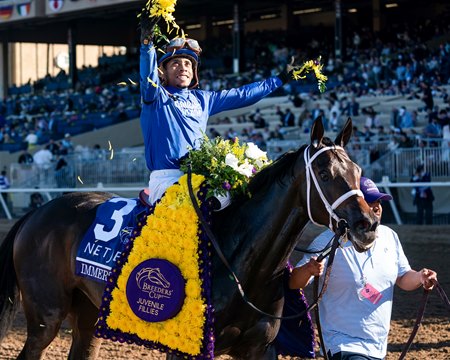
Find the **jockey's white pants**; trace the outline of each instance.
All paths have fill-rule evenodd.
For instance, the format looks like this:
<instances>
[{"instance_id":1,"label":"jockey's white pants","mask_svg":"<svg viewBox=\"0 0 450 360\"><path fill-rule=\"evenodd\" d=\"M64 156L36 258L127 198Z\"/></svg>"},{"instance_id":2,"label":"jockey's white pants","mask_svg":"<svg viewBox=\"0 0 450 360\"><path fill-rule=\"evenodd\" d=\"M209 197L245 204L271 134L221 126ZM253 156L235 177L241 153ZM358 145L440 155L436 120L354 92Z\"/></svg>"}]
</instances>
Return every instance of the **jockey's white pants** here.
<instances>
[{"instance_id":1,"label":"jockey's white pants","mask_svg":"<svg viewBox=\"0 0 450 360\"><path fill-rule=\"evenodd\" d=\"M160 199L168 188L179 180L180 177L184 174L181 170L177 169L167 169L163 170L155 170L151 172L149 180L149 202L153 205L156 201Z\"/></svg>"},{"instance_id":2,"label":"jockey's white pants","mask_svg":"<svg viewBox=\"0 0 450 360\"><path fill-rule=\"evenodd\" d=\"M180 177L184 174L181 170L175 169L166 169L164 170L155 170L151 172L149 180L149 202L153 205L160 199L168 188L179 180ZM216 210L220 210L226 207L231 203L231 197L228 191L225 196L219 195L215 195L216 198L220 203Z\"/></svg>"}]
</instances>

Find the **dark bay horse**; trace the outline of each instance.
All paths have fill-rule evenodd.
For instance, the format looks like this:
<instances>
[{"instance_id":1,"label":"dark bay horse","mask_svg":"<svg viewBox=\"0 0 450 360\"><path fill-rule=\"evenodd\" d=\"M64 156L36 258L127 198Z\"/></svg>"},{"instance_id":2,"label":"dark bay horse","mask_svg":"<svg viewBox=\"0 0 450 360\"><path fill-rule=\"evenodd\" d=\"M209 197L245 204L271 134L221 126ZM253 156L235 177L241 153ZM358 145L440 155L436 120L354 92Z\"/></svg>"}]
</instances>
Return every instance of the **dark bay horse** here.
<instances>
[{"instance_id":1,"label":"dark bay horse","mask_svg":"<svg viewBox=\"0 0 450 360\"><path fill-rule=\"evenodd\" d=\"M334 142L325 137L322 122L316 119L311 130L311 144L286 154L255 176L249 185L252 197L248 199L239 199L224 210L215 214L213 231L222 250L238 277L250 301L265 312L281 317L283 305L283 271L303 229L310 220L323 225L336 227L337 220L343 219L348 223L351 241L359 251L368 250L375 238L376 220L359 191L360 168L351 161L343 148L351 137L352 125L350 118ZM105 285L75 275L75 258L81 239L95 217L97 207L114 195L107 193L72 193L52 200L44 206L26 215L15 224L2 243L0 251L0 340L6 335L21 299L27 322L27 339L18 359L40 359L56 335L64 319L68 317L71 323L73 340L69 355L69 359L96 359L101 340L92 337ZM215 308L216 355L228 354L238 359L276 359L276 352L272 343L279 329L280 320L260 315L244 303L226 269L216 255L214 259L213 286L213 301Z\"/></svg>"}]
</instances>

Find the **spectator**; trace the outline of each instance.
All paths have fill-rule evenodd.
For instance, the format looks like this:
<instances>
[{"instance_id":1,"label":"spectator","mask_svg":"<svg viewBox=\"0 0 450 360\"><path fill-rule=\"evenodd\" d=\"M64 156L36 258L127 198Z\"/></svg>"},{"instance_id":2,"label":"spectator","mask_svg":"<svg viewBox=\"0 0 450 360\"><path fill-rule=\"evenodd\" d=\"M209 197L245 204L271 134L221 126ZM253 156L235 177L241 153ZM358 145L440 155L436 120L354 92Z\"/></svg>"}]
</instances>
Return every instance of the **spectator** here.
<instances>
[{"instance_id":1,"label":"spectator","mask_svg":"<svg viewBox=\"0 0 450 360\"><path fill-rule=\"evenodd\" d=\"M347 105L344 110L344 112L347 116L352 117L360 116L359 115L359 111L360 105L355 96L353 95L352 94L351 100Z\"/></svg>"},{"instance_id":2,"label":"spectator","mask_svg":"<svg viewBox=\"0 0 450 360\"><path fill-rule=\"evenodd\" d=\"M24 165L29 165L33 163L34 161L33 156L27 151L29 150L24 150L21 154L18 159L18 163Z\"/></svg>"},{"instance_id":3,"label":"spectator","mask_svg":"<svg viewBox=\"0 0 450 360\"><path fill-rule=\"evenodd\" d=\"M62 154L58 154L57 157L55 169L55 178L57 185L58 188L69 188L74 186L75 185L74 181L74 177L71 172L70 167L66 160Z\"/></svg>"},{"instance_id":4,"label":"spectator","mask_svg":"<svg viewBox=\"0 0 450 360\"><path fill-rule=\"evenodd\" d=\"M373 108L371 106L363 110L363 113L365 113L367 117L366 118L365 122L365 126L371 129L374 128L375 128L382 124L381 123L377 113Z\"/></svg>"},{"instance_id":5,"label":"spectator","mask_svg":"<svg viewBox=\"0 0 450 360\"><path fill-rule=\"evenodd\" d=\"M375 134L375 133L372 132L368 126L364 126L363 131L361 137L361 139L367 142L370 142Z\"/></svg>"},{"instance_id":6,"label":"spectator","mask_svg":"<svg viewBox=\"0 0 450 360\"><path fill-rule=\"evenodd\" d=\"M445 126L450 124L450 120L445 109L441 109L438 114L438 122L441 128L443 129L444 127Z\"/></svg>"},{"instance_id":7,"label":"spectator","mask_svg":"<svg viewBox=\"0 0 450 360\"><path fill-rule=\"evenodd\" d=\"M277 105L275 109L275 115L277 115L279 120L279 122L282 126L284 117L284 113L281 109L280 106Z\"/></svg>"},{"instance_id":8,"label":"spectator","mask_svg":"<svg viewBox=\"0 0 450 360\"><path fill-rule=\"evenodd\" d=\"M7 174L6 170L2 170L0 174L0 189L4 190L10 188L10 182L7 176ZM8 208L10 207L9 200L9 193L3 192L2 191L1 195L5 203ZM2 212L4 212L3 205L2 207ZM3 215L6 217L6 214Z\"/></svg>"},{"instance_id":9,"label":"spectator","mask_svg":"<svg viewBox=\"0 0 450 360\"><path fill-rule=\"evenodd\" d=\"M52 139L50 139L48 144L46 145L46 149L50 151L54 157L55 156L60 152L60 145L57 143Z\"/></svg>"},{"instance_id":10,"label":"spectator","mask_svg":"<svg viewBox=\"0 0 450 360\"><path fill-rule=\"evenodd\" d=\"M256 114L253 120L254 124L256 129L260 129L265 128L267 124L266 121L260 113Z\"/></svg>"},{"instance_id":11,"label":"spectator","mask_svg":"<svg viewBox=\"0 0 450 360\"><path fill-rule=\"evenodd\" d=\"M61 147L59 151L63 154L66 155L72 153L73 153L74 147L73 143L71 139L71 135L68 133L66 133L64 137L65 138L61 140Z\"/></svg>"},{"instance_id":12,"label":"spectator","mask_svg":"<svg viewBox=\"0 0 450 360\"><path fill-rule=\"evenodd\" d=\"M320 305L320 320L325 350L330 360L353 359L384 359L386 355L392 308L394 284L407 291L411 291L421 287L433 289L433 280L437 280L437 274L428 268L417 271L411 269L396 233L387 226L378 225L374 246L365 252L358 252L349 240L336 249L332 273L339 275L330 277ZM303 288L311 281L313 276L320 276L323 283L324 264L327 260L316 262L316 254L305 254L291 275L288 286L292 289ZM367 203L381 222L382 214L381 201L393 199L390 195L381 193L373 182L369 179L361 177L361 190ZM324 249L334 234L327 229L311 243L308 250Z\"/></svg>"},{"instance_id":13,"label":"spectator","mask_svg":"<svg viewBox=\"0 0 450 360\"><path fill-rule=\"evenodd\" d=\"M298 125L301 129L303 126L303 128L305 132L309 132L309 130L312 126L313 122L312 116L310 111L306 109L304 109L299 116L298 121Z\"/></svg>"},{"instance_id":14,"label":"spectator","mask_svg":"<svg viewBox=\"0 0 450 360\"><path fill-rule=\"evenodd\" d=\"M280 133L280 130L278 126L272 131L270 131L268 139L267 139L268 141L273 140L283 140L284 138L283 134Z\"/></svg>"},{"instance_id":15,"label":"spectator","mask_svg":"<svg viewBox=\"0 0 450 360\"><path fill-rule=\"evenodd\" d=\"M391 112L390 117L390 125L391 129L395 130L396 129L400 130L400 123L401 121L399 113L399 109L398 109L395 107L394 107Z\"/></svg>"},{"instance_id":16,"label":"spectator","mask_svg":"<svg viewBox=\"0 0 450 360\"><path fill-rule=\"evenodd\" d=\"M42 148L34 154L33 159L38 171L39 184L46 186L50 185L49 184L49 171L52 166L53 157L52 153L48 150L44 148Z\"/></svg>"},{"instance_id":17,"label":"spectator","mask_svg":"<svg viewBox=\"0 0 450 360\"><path fill-rule=\"evenodd\" d=\"M285 111L282 125L285 127L290 127L295 126L295 117L290 108L287 108Z\"/></svg>"},{"instance_id":18,"label":"spectator","mask_svg":"<svg viewBox=\"0 0 450 360\"><path fill-rule=\"evenodd\" d=\"M431 225L433 217L433 207L434 195L430 186L421 186L413 189L412 194L414 198L413 203L417 208L417 212L416 223L420 225L424 224ZM412 182L431 182L431 176L425 169L424 165L419 165L416 169L411 179Z\"/></svg>"},{"instance_id":19,"label":"spectator","mask_svg":"<svg viewBox=\"0 0 450 360\"><path fill-rule=\"evenodd\" d=\"M39 167L49 169L53 160L53 156L52 154L48 149L42 148L35 153L33 157L33 162Z\"/></svg>"},{"instance_id":20,"label":"spectator","mask_svg":"<svg viewBox=\"0 0 450 360\"><path fill-rule=\"evenodd\" d=\"M410 128L414 127L413 119L411 113L407 110L405 106L401 106L399 110L398 117L399 117L400 127L401 129Z\"/></svg>"},{"instance_id":21,"label":"spectator","mask_svg":"<svg viewBox=\"0 0 450 360\"><path fill-rule=\"evenodd\" d=\"M298 93L297 93L290 97L290 99L294 107L296 108L300 108L303 104L303 100Z\"/></svg>"},{"instance_id":22,"label":"spectator","mask_svg":"<svg viewBox=\"0 0 450 360\"><path fill-rule=\"evenodd\" d=\"M427 138L437 138L442 137L442 129L440 123L439 125L439 120L437 117L433 117L430 123L426 126L425 127L423 131L423 136Z\"/></svg>"},{"instance_id":23,"label":"spectator","mask_svg":"<svg viewBox=\"0 0 450 360\"><path fill-rule=\"evenodd\" d=\"M338 131L339 125L340 127L340 122L339 113L336 111L331 111L329 121L330 126L332 131Z\"/></svg>"},{"instance_id":24,"label":"spectator","mask_svg":"<svg viewBox=\"0 0 450 360\"><path fill-rule=\"evenodd\" d=\"M35 192L30 195L30 202L29 207L31 211L40 207L44 204L44 199L40 192Z\"/></svg>"},{"instance_id":25,"label":"spectator","mask_svg":"<svg viewBox=\"0 0 450 360\"><path fill-rule=\"evenodd\" d=\"M407 134L401 131L400 130L398 137L397 136L398 143L398 147L401 148L410 148L414 147L414 145L413 141L409 138Z\"/></svg>"},{"instance_id":26,"label":"spectator","mask_svg":"<svg viewBox=\"0 0 450 360\"><path fill-rule=\"evenodd\" d=\"M35 131L34 130L30 130L30 131L26 137L25 137L24 141L28 143L28 150L31 150L35 148L38 142L38 136L37 136Z\"/></svg>"},{"instance_id":27,"label":"spectator","mask_svg":"<svg viewBox=\"0 0 450 360\"><path fill-rule=\"evenodd\" d=\"M425 110L429 110L432 111L434 107L434 103L432 91L430 85L426 82L421 80L420 85L423 93L422 98L422 100L425 104Z\"/></svg>"},{"instance_id":28,"label":"spectator","mask_svg":"<svg viewBox=\"0 0 450 360\"><path fill-rule=\"evenodd\" d=\"M315 105L314 109L312 111L312 116L313 120L315 120L324 113L322 109L320 103L317 102Z\"/></svg>"}]
</instances>

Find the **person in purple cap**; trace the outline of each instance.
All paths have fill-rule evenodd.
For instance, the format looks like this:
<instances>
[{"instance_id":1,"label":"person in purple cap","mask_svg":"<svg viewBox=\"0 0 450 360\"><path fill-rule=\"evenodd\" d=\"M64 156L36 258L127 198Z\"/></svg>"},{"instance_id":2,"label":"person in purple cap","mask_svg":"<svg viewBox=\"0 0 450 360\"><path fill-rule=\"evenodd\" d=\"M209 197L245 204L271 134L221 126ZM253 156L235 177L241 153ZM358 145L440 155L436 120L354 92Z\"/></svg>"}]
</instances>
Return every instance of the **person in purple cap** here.
<instances>
[{"instance_id":1,"label":"person in purple cap","mask_svg":"<svg viewBox=\"0 0 450 360\"><path fill-rule=\"evenodd\" d=\"M289 73L292 67L286 67L286 71L262 81L256 82L233 89L218 91L207 91L198 89L198 67L202 50L196 40L183 37L175 37L164 48L165 52L158 61L153 39L153 25L145 11L141 15L140 79L142 109L140 119L144 142L146 163L151 172L149 184L150 202L155 203L164 193L167 188L178 180L183 174L180 170L180 159L187 155L189 148L197 149L206 131L207 122L210 116L225 111L244 107L254 104L279 88L292 77Z\"/></svg>"},{"instance_id":2,"label":"person in purple cap","mask_svg":"<svg viewBox=\"0 0 450 360\"><path fill-rule=\"evenodd\" d=\"M430 289L434 286L432 280L437 280L436 272L425 268L419 271L412 270L396 233L387 226L379 225L377 229L377 236L372 248L362 253L357 252L349 240L337 248L331 274L326 291L320 303L320 319L325 348L329 359L336 360L384 359L386 355L388 334L390 325L394 285L398 285L401 289L409 291L414 290L422 286L426 289ZM315 260L319 254L305 254L291 274L289 285L292 289L305 288L314 276L320 276L322 282L326 259L319 263ZM381 221L383 200L393 200L390 195L380 192L373 181L361 176L360 187L369 206ZM329 229L314 239L309 247L312 251L322 249L327 246L334 234Z\"/></svg>"}]
</instances>

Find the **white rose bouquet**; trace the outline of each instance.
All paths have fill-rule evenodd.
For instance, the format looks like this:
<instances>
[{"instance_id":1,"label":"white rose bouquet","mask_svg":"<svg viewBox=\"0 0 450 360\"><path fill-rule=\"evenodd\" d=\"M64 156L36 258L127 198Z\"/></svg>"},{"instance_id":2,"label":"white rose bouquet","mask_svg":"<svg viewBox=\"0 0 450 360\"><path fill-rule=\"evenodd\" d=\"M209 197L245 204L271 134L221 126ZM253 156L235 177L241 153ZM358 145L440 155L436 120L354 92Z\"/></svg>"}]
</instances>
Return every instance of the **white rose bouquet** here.
<instances>
[{"instance_id":1,"label":"white rose bouquet","mask_svg":"<svg viewBox=\"0 0 450 360\"><path fill-rule=\"evenodd\" d=\"M190 165L193 173L205 176L208 187L208 191L207 198L213 195L225 195L228 190L232 197L239 194L245 194L249 195L247 191L247 186L251 178L260 170L271 163L266 153L260 149L253 143L244 143L240 144L238 138L231 140L225 140L219 137L214 139L210 139L205 135L198 149L190 149L188 156L183 159L181 163L181 170L186 173Z\"/></svg>"}]
</instances>

